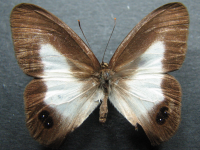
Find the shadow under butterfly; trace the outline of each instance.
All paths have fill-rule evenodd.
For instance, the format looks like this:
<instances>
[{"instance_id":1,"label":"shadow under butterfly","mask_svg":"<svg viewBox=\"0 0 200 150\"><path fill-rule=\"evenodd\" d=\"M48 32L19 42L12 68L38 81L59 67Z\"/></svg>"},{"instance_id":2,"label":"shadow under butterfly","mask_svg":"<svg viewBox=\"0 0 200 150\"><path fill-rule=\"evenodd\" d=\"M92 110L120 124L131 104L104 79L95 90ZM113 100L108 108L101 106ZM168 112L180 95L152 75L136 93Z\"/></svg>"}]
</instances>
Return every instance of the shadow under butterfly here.
<instances>
[{"instance_id":1,"label":"shadow under butterfly","mask_svg":"<svg viewBox=\"0 0 200 150\"><path fill-rule=\"evenodd\" d=\"M187 45L189 18L186 7L180 3L170 3L156 9L139 22L129 33L119 46L108 64L103 62L100 64L94 54L75 32L71 29L63 22L55 16L42 8L32 4L19 4L13 9L10 17L13 42L17 60L20 67L26 74L35 78L26 86L24 97L26 116L26 123L31 135L42 144L47 146L58 147L65 140L66 135L82 124L85 119L89 116L98 105L100 105L99 120L103 124L106 120L108 111L107 106L107 102L108 98L117 110L137 129L137 124L141 125L152 145L157 145L164 141L168 140L176 131L180 122L181 108L181 89L177 80L166 73L179 69L184 61Z\"/></svg>"}]
</instances>

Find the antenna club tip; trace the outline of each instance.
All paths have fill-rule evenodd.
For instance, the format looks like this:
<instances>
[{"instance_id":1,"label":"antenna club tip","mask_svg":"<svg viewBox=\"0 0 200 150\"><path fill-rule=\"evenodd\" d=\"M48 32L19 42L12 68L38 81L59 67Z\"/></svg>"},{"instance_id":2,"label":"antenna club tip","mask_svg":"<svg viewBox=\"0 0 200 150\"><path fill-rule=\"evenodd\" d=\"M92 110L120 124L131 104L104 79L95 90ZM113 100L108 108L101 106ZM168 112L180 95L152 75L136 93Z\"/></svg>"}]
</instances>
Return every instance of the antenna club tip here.
<instances>
[{"instance_id":1,"label":"antenna club tip","mask_svg":"<svg viewBox=\"0 0 200 150\"><path fill-rule=\"evenodd\" d=\"M116 20L116 18L113 19Z\"/></svg>"},{"instance_id":2,"label":"antenna club tip","mask_svg":"<svg viewBox=\"0 0 200 150\"><path fill-rule=\"evenodd\" d=\"M80 22L80 20L77 21Z\"/></svg>"}]
</instances>

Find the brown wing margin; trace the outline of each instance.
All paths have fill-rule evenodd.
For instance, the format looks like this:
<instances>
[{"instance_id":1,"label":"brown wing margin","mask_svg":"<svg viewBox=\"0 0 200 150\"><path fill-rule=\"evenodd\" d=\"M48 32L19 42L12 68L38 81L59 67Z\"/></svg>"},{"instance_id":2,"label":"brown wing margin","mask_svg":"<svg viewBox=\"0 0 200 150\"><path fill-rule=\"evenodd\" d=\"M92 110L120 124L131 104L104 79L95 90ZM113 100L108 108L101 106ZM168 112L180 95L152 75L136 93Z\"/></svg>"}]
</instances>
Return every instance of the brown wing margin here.
<instances>
[{"instance_id":1,"label":"brown wing margin","mask_svg":"<svg viewBox=\"0 0 200 150\"><path fill-rule=\"evenodd\" d=\"M178 82L173 76L166 74L163 79L162 82L161 87L165 98L164 99L160 104L155 105L153 109L148 113L148 118L147 116L143 116L139 119L141 123L141 125L149 139L152 145L157 145L161 143L162 142L169 140L170 137L177 131L179 124L181 120L181 88Z\"/></svg>"},{"instance_id":2,"label":"brown wing margin","mask_svg":"<svg viewBox=\"0 0 200 150\"><path fill-rule=\"evenodd\" d=\"M52 45L71 62L72 59L76 67L80 65L84 66L89 69L90 72L95 72L100 69L100 65L97 59L93 53L75 32L68 26L54 15L47 11L42 8L32 4L18 4L12 11L10 18L12 34L16 55L19 64L25 73L29 75L38 77L42 74L43 68L38 52L40 48L41 44L50 44Z\"/></svg>"},{"instance_id":3,"label":"brown wing margin","mask_svg":"<svg viewBox=\"0 0 200 150\"><path fill-rule=\"evenodd\" d=\"M152 12L143 19L135 26L119 46L111 59L109 63L109 68L114 71L118 71L124 66L134 60L145 52L150 45L155 41L163 41L165 45L166 50L165 51L165 59L162 61L165 72L167 72L179 69L181 65L184 60L187 46L188 29L189 23L189 16L186 8L183 4L179 3L170 3L160 7Z\"/></svg>"}]
</instances>

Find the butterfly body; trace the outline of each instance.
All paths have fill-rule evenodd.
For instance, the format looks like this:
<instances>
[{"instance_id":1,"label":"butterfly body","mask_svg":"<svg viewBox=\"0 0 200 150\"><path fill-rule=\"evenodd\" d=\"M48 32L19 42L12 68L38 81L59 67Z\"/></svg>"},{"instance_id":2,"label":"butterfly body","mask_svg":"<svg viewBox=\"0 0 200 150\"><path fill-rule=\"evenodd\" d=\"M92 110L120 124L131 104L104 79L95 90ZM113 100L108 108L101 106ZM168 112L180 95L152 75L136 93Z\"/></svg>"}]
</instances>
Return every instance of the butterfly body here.
<instances>
[{"instance_id":1,"label":"butterfly body","mask_svg":"<svg viewBox=\"0 0 200 150\"><path fill-rule=\"evenodd\" d=\"M110 92L112 88L112 82L114 81L112 81L114 73L111 69L108 69L108 64L106 63L101 63L101 68L100 72L99 81L100 85L99 88L101 88L104 94L104 99L103 97L102 102L100 108L99 116L99 120L101 123L105 123L106 121L107 114L108 112L107 101L110 94Z\"/></svg>"},{"instance_id":2,"label":"butterfly body","mask_svg":"<svg viewBox=\"0 0 200 150\"><path fill-rule=\"evenodd\" d=\"M42 144L47 146L58 147L63 141L68 134L81 125L88 116L100 105L99 120L101 123L105 123L108 111L107 104L108 99L121 114L137 129L137 124L141 125L153 146L169 139L176 131L180 122L181 106L181 88L177 80L166 73L179 69L184 61L187 45L189 18L186 7L180 3L170 3L160 7L149 14L136 25L125 38L119 46L108 64L99 62L93 53L89 48L72 29L54 15L40 7L32 4L19 4L13 10L10 17L13 42L17 60L20 67L26 74L35 78L25 87L24 98L26 117L26 123L31 135Z\"/></svg>"}]
</instances>

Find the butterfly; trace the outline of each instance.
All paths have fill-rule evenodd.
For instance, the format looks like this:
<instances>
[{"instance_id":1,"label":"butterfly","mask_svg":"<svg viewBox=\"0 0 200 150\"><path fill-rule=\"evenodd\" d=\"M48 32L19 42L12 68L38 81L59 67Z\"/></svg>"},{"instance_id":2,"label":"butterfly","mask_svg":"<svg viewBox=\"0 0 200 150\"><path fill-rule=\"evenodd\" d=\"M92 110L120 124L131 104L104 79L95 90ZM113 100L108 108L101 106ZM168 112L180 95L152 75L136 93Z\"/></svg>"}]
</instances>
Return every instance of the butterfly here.
<instances>
[{"instance_id":1,"label":"butterfly","mask_svg":"<svg viewBox=\"0 0 200 150\"><path fill-rule=\"evenodd\" d=\"M181 115L181 88L177 80L172 76L166 73L179 69L184 61L187 47L187 43L189 20L188 12L185 6L180 3L169 3L158 8L149 14L136 25L125 38L119 46L108 64L103 62L101 64L90 49L71 28L51 13L36 5L23 3L18 5L13 8L10 18L12 35L16 57L19 65L24 73L35 78L25 87L24 98L26 117L26 123L31 135L42 144L48 146L59 146L68 134L81 125L92 112L100 105L99 120L101 123L105 123L108 112L107 103L108 99L121 114L137 129L138 123L143 128L152 145L157 145L164 141L168 140L175 132L179 126Z\"/></svg>"}]
</instances>

